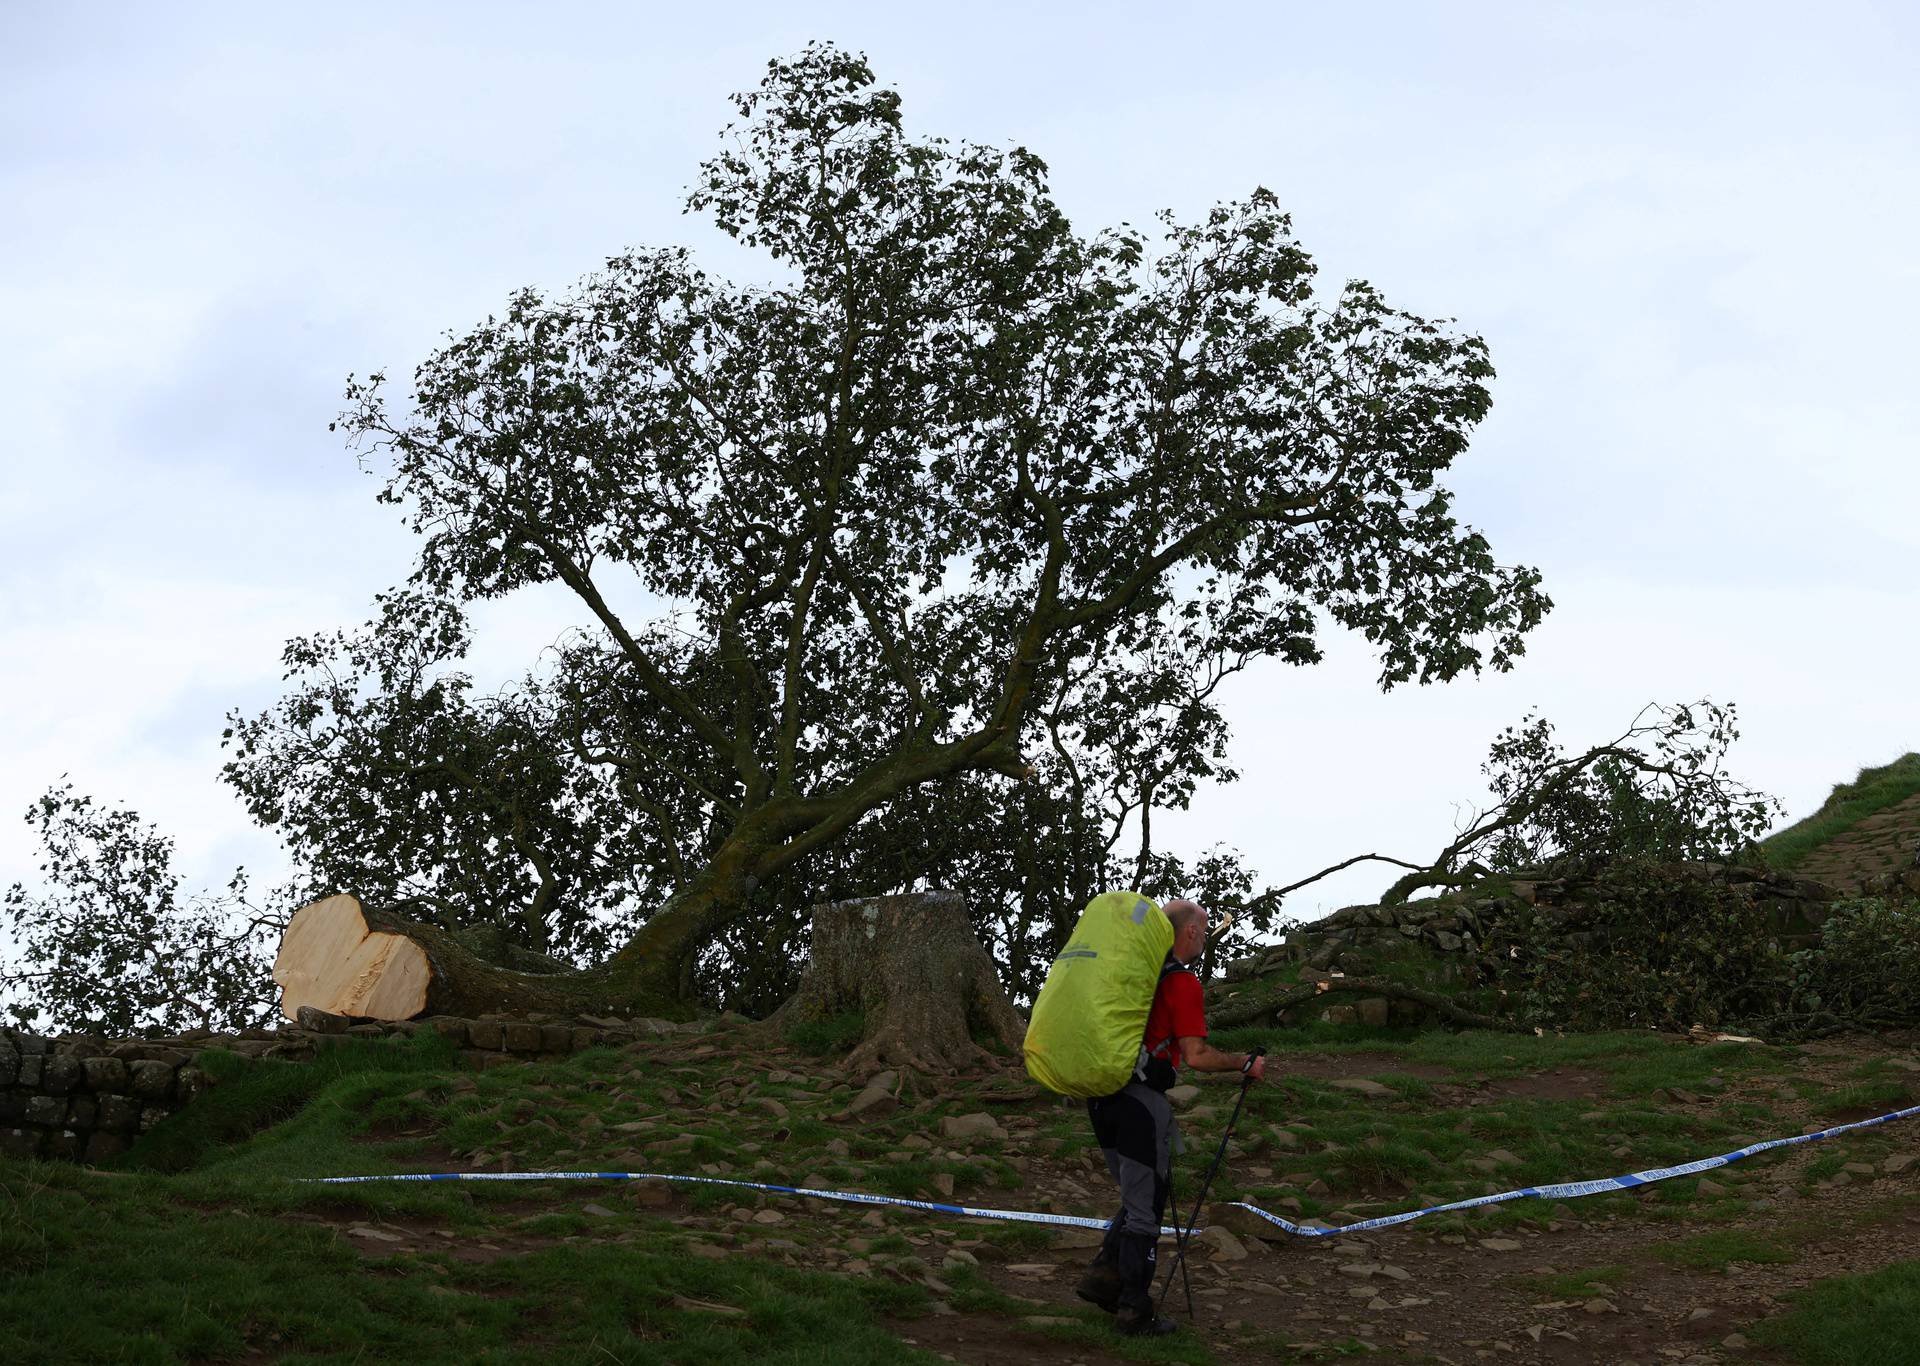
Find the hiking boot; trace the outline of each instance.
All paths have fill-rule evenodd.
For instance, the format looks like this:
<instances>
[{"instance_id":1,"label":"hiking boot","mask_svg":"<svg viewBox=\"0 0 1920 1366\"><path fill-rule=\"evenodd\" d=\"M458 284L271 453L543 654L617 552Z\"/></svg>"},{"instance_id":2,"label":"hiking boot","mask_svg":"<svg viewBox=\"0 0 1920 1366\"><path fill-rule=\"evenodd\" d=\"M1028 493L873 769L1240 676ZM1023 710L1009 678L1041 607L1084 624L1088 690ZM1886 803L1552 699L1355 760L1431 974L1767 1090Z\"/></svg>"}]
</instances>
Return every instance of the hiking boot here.
<instances>
[{"instance_id":1,"label":"hiking boot","mask_svg":"<svg viewBox=\"0 0 1920 1366\"><path fill-rule=\"evenodd\" d=\"M1122 1281L1117 1271L1110 1265L1097 1262L1088 1267L1076 1288L1076 1294L1082 1299L1110 1314L1117 1312Z\"/></svg>"},{"instance_id":2,"label":"hiking boot","mask_svg":"<svg viewBox=\"0 0 1920 1366\"><path fill-rule=\"evenodd\" d=\"M1159 1337L1173 1334L1179 1330L1179 1325L1172 1319L1149 1312L1120 1314L1115 1321L1116 1330L1123 1335L1133 1337Z\"/></svg>"}]
</instances>

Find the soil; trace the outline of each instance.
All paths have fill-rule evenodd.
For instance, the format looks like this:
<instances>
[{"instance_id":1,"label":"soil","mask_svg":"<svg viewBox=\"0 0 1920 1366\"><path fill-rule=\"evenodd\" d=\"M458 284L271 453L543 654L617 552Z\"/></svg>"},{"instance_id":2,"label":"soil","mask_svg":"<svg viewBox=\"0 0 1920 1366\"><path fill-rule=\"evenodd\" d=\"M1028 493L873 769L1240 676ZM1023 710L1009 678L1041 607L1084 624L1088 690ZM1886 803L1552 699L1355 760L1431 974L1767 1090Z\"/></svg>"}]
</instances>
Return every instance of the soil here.
<instances>
[{"instance_id":1,"label":"soil","mask_svg":"<svg viewBox=\"0 0 1920 1366\"><path fill-rule=\"evenodd\" d=\"M1738 1263L1708 1271L1680 1269L1646 1257L1649 1241L1676 1239L1704 1230L1614 1216L1585 1217L1567 1205L1543 1209L1541 1227L1486 1236L1436 1235L1413 1225L1366 1234L1311 1238L1240 1239L1250 1256L1225 1262L1203 1247L1190 1255L1197 1315L1189 1323L1178 1290L1167 1301L1187 1330L1201 1335L1221 1363L1256 1362L1343 1357L1357 1346L1373 1362L1693 1363L1784 1360L1755 1348L1722 1345L1781 1308L1784 1296L1826 1277L1857 1274L1912 1258L1920 1224L1920 1178L1910 1175L1801 1193L1801 1172L1822 1154L1809 1144L1750 1180L1755 1207L1746 1218L1710 1227L1777 1234L1783 1220L1822 1230L1796 1246L1797 1260L1785 1265ZM1086 1248L1059 1247L1027 1258L1020 1272L992 1264L987 1273L1005 1291L1036 1301L1035 1314L1069 1310ZM1488 1083L1505 1095L1594 1095L1601 1079L1567 1069ZM976 1330L942 1319L917 1322L921 1343L966 1362L1017 1359L974 1350ZM1530 1278L1621 1266L1629 1273L1574 1298L1553 1299L1524 1284ZM1066 1346L1040 1336L1023 1360L1075 1361ZM1861 1062L1861 1050L1835 1046L1829 1070L1836 1076ZM1769 1093L1787 1126L1816 1118ZM1920 1120L1910 1143L1920 1151Z\"/></svg>"}]
</instances>

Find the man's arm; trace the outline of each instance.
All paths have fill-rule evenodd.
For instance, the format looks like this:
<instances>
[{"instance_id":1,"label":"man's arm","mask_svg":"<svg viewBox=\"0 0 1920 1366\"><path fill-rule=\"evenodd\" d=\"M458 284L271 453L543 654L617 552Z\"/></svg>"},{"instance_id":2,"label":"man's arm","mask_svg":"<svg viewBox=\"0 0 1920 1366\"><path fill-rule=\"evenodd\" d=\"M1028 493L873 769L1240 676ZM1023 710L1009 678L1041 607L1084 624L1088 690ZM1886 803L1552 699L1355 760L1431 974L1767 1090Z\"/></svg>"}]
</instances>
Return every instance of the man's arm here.
<instances>
[{"instance_id":1,"label":"man's arm","mask_svg":"<svg viewBox=\"0 0 1920 1366\"><path fill-rule=\"evenodd\" d=\"M1212 1047L1203 1036L1183 1036L1178 1039L1183 1065L1200 1071L1225 1072L1246 1070L1249 1059L1254 1060L1249 1076L1257 1081L1264 1073L1264 1059L1245 1053L1225 1053Z\"/></svg>"}]
</instances>

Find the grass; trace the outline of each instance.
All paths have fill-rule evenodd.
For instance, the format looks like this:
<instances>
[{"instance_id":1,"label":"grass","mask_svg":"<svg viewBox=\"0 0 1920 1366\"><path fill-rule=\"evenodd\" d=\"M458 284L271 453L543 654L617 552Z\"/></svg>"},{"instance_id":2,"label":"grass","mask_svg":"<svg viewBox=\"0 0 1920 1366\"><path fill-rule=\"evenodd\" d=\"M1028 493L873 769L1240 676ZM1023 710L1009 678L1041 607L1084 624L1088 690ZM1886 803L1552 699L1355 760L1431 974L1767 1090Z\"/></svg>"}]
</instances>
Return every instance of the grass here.
<instances>
[{"instance_id":1,"label":"grass","mask_svg":"<svg viewBox=\"0 0 1920 1366\"><path fill-rule=\"evenodd\" d=\"M430 1035L391 1045L345 1044L309 1067L213 1060L217 1084L182 1115L151 1133L125 1157L121 1176L63 1164L0 1162L0 1314L8 1340L32 1343L35 1362L186 1362L262 1354L289 1362L819 1361L935 1361L902 1345L881 1318L925 1311L927 1290L891 1277L852 1278L734 1250L718 1260L689 1255L695 1236L664 1217L633 1212L591 1220L579 1206L618 1197L539 1188L415 1183L342 1187L296 1185L289 1176L416 1169L419 1140L392 1131L414 1125L499 1137L529 1135L558 1146L577 1136L550 1119L620 1114L609 1077L632 1071L632 1060L602 1049L548 1065L463 1074ZM335 1226L354 1220L433 1225L473 1242L517 1243L508 1256L475 1264L431 1248L369 1260ZM741 1144L700 1136L683 1159L733 1155ZM691 1076L679 1071L653 1082L692 1095Z\"/></svg>"},{"instance_id":2,"label":"grass","mask_svg":"<svg viewBox=\"0 0 1920 1366\"><path fill-rule=\"evenodd\" d=\"M1770 865L1785 872L1798 866L1812 851L1852 828L1861 821L1920 792L1920 753L1908 753L1887 766L1862 769L1853 782L1836 786L1821 807L1811 816L1765 839L1761 847Z\"/></svg>"},{"instance_id":3,"label":"grass","mask_svg":"<svg viewBox=\"0 0 1920 1366\"><path fill-rule=\"evenodd\" d=\"M434 1034L382 1044L346 1040L307 1066L213 1059L217 1086L126 1154L115 1176L68 1166L0 1162L0 1322L35 1344L35 1360L161 1362L256 1357L305 1362L389 1359L427 1362L929 1360L902 1343L940 1294L958 1312L990 1315L1072 1352L1095 1345L1133 1360L1205 1362L1199 1344L1114 1344L1103 1321L1074 1302L1038 1309L945 1252L968 1248L988 1262L1052 1259L1054 1234L1036 1226L966 1224L901 1210L871 1211L707 1186L662 1199L656 1187L411 1183L319 1188L287 1178L357 1172L610 1169L732 1176L930 1197L945 1178L976 1203L1104 1216L1111 1193L1080 1105L1049 1103L1002 1079L969 1090L922 1079L889 1116L834 1123L856 1086L822 1060L847 1040L825 1034L793 1038L791 1051L719 1043L703 1052L596 1049L538 1063L467 1072ZM1440 1033L1378 1035L1321 1026L1232 1032L1219 1046L1265 1045L1274 1059L1269 1083L1252 1088L1211 1198L1297 1199L1309 1218L1378 1211L1530 1184L1622 1172L1699 1156L1778 1131L1768 1096L1788 1085L1807 1108L1853 1106L1907 1079L1864 1063L1845 1075L1795 1049L1685 1046L1646 1032L1562 1038ZM1727 1192L1703 1197L1692 1180L1574 1202L1574 1212L1530 1200L1431 1219L1420 1230L1477 1237L1552 1220L1628 1218L1663 1232L1633 1264L1703 1270L1732 1261L1778 1260L1795 1242L1779 1227L1755 1236L1731 1225L1754 1191L1745 1174L1801 1158L1801 1149L1712 1174ZM1212 1078L1184 1123L1189 1142L1175 1179L1184 1218L1236 1097L1232 1079ZM1389 1094L1367 1098L1288 1070L1289 1054L1343 1057L1346 1074L1380 1078ZM1826 1175L1887 1149L1878 1129L1825 1143L1810 1171ZM946 1140L939 1119L986 1109L1004 1121L1009 1139ZM1629 1270L1599 1267L1532 1287L1551 1298L1582 1298ZM409 1241L384 1257L356 1250L345 1227L384 1224L409 1230ZM1507 1082L1557 1069L1593 1097L1554 1097ZM1332 1359L1342 1345L1319 1343L1313 1356L1278 1347L1282 1359ZM484 1242L502 1249L492 1262L470 1258ZM1695 1104L1661 1094L1671 1086L1704 1098ZM837 1270L858 1257L867 1275Z\"/></svg>"},{"instance_id":4,"label":"grass","mask_svg":"<svg viewBox=\"0 0 1920 1366\"><path fill-rule=\"evenodd\" d=\"M865 1014L857 1011L825 1018L798 1021L787 1028L786 1039L796 1047L815 1056L844 1054L860 1041L865 1029Z\"/></svg>"},{"instance_id":5,"label":"grass","mask_svg":"<svg viewBox=\"0 0 1920 1366\"><path fill-rule=\"evenodd\" d=\"M1163 1339L1129 1341L1116 1337L1110 1321L1097 1310L1086 1308L1061 1312L1051 1310L1029 1316L1029 1321L1044 1336L1066 1346L1101 1353L1114 1352L1118 1346L1129 1360L1148 1362L1187 1363L1200 1366L1215 1359L1196 1334L1184 1333Z\"/></svg>"},{"instance_id":6,"label":"grass","mask_svg":"<svg viewBox=\"0 0 1920 1366\"><path fill-rule=\"evenodd\" d=\"M1321 1025L1293 1029L1232 1031L1217 1040L1222 1049L1268 1047L1270 1082L1249 1092L1241 1124L1241 1157L1216 1179L1217 1198L1299 1199L1303 1215L1317 1218L1346 1208L1371 1213L1427 1201L1448 1201L1521 1186L1610 1175L1690 1160L1769 1133L1770 1110L1747 1104L1675 1107L1661 1096L1669 1087L1711 1097L1742 1080L1795 1070L1804 1058L1798 1051L1731 1045L1680 1047L1656 1034L1627 1032L1558 1038L1432 1032L1393 1039L1347 1035ZM1597 1099L1482 1095L1468 1112L1442 1106L1439 1085L1472 1086L1559 1069L1585 1073ZM1739 1202L1738 1193L1702 1198L1690 1182L1654 1187L1647 1197L1624 1192L1581 1201L1598 1216L1631 1208L1657 1217L1662 1202L1684 1207L1693 1218L1717 1219ZM1351 1057L1354 1075L1382 1081L1393 1095L1369 1100L1309 1078L1288 1075L1287 1057L1297 1051ZM1482 1232L1551 1218L1536 1201L1485 1208L1459 1220L1458 1229ZM1408 1076L1399 1067L1446 1068L1445 1084ZM1277 1144L1269 1125L1295 1125L1293 1147ZM1203 1170L1190 1153L1176 1184L1193 1190L1185 1173ZM1260 1179L1249 1170L1254 1161L1273 1168L1274 1179ZM1764 1155L1743 1165L1748 1171L1778 1160ZM1306 1193L1316 1180L1329 1188L1324 1196Z\"/></svg>"},{"instance_id":7,"label":"grass","mask_svg":"<svg viewBox=\"0 0 1920 1366\"><path fill-rule=\"evenodd\" d=\"M1855 1111L1882 1113L1911 1104L1911 1090L1908 1080L1888 1077L1854 1083L1834 1090L1815 1103L1815 1112L1825 1116L1841 1116Z\"/></svg>"},{"instance_id":8,"label":"grass","mask_svg":"<svg viewBox=\"0 0 1920 1366\"><path fill-rule=\"evenodd\" d=\"M1720 1229L1655 1245L1650 1255L1667 1265L1690 1270L1718 1270L1737 1262L1773 1264L1787 1264L1797 1260L1798 1254L1781 1239L1743 1229Z\"/></svg>"},{"instance_id":9,"label":"grass","mask_svg":"<svg viewBox=\"0 0 1920 1366\"><path fill-rule=\"evenodd\" d=\"M1550 1300L1581 1300L1606 1294L1633 1275L1632 1268L1616 1265L1604 1265L1570 1272L1547 1275L1530 1275L1517 1278L1515 1283L1535 1295Z\"/></svg>"},{"instance_id":10,"label":"grass","mask_svg":"<svg viewBox=\"0 0 1920 1366\"><path fill-rule=\"evenodd\" d=\"M119 1169L164 1172L185 1171L206 1157L295 1115L331 1084L347 1076L403 1076L445 1072L457 1066L457 1051L439 1034L425 1030L409 1039L355 1040L320 1040L315 1061L299 1066L259 1062L224 1052L205 1053L198 1062L215 1084L174 1119L142 1136L115 1164Z\"/></svg>"},{"instance_id":11,"label":"grass","mask_svg":"<svg viewBox=\"0 0 1920 1366\"><path fill-rule=\"evenodd\" d=\"M1276 1335L1266 1335L1256 1344L1277 1362L1286 1363L1304 1362L1317 1363L1369 1356L1376 1352L1378 1348L1357 1338L1348 1337L1322 1342L1303 1341L1298 1331Z\"/></svg>"},{"instance_id":12,"label":"grass","mask_svg":"<svg viewBox=\"0 0 1920 1366\"><path fill-rule=\"evenodd\" d=\"M1851 1208L1838 1216L1825 1212L1769 1225L1760 1230L1745 1228L1713 1228L1680 1236L1648 1240L1629 1249L1625 1264L1610 1264L1558 1273L1514 1276L1510 1283L1537 1297L1563 1301L1610 1295L1636 1281L1654 1264L1692 1274L1723 1273L1738 1264L1787 1265L1799 1261L1800 1249L1840 1234L1910 1219L1915 1197L1900 1195ZM1702 1222L1696 1213L1687 1223Z\"/></svg>"},{"instance_id":13,"label":"grass","mask_svg":"<svg viewBox=\"0 0 1920 1366\"><path fill-rule=\"evenodd\" d=\"M1040 1335L1070 1346L1087 1348L1091 1355L1117 1355L1132 1361L1190 1363L1194 1366L1209 1366L1214 1357L1194 1335L1184 1334L1173 1340L1129 1340L1116 1338L1106 1316L1076 1303L1072 1308L1050 1305L1041 1307L1002 1292L973 1267L958 1267L942 1273L954 1289L951 1305L966 1313L989 1314L1003 1321L1019 1321Z\"/></svg>"},{"instance_id":14,"label":"grass","mask_svg":"<svg viewBox=\"0 0 1920 1366\"><path fill-rule=\"evenodd\" d=\"M1902 1262L1865 1275L1829 1278L1798 1294L1788 1312L1759 1324L1751 1334L1763 1344L1784 1350L1806 1366L1904 1366L1920 1359L1920 1262Z\"/></svg>"},{"instance_id":15,"label":"grass","mask_svg":"<svg viewBox=\"0 0 1920 1366\"><path fill-rule=\"evenodd\" d=\"M1451 1033L1438 1030L1397 1034L1317 1023L1284 1029L1246 1028L1223 1031L1212 1041L1223 1050L1240 1051L1260 1044L1271 1054L1270 1073L1284 1073L1287 1053L1331 1054L1365 1060L1369 1055L1425 1067L1446 1067L1454 1080L1509 1077L1567 1068L1590 1068L1607 1072L1621 1089L1645 1093L1665 1085L1697 1088L1723 1072L1763 1071L1797 1055L1794 1050L1723 1044L1676 1049L1670 1039L1648 1030L1535 1037L1482 1032ZM1379 1079L1403 1087L1416 1080L1382 1067ZM1362 1066L1355 1075L1370 1075Z\"/></svg>"},{"instance_id":16,"label":"grass","mask_svg":"<svg viewBox=\"0 0 1920 1366\"><path fill-rule=\"evenodd\" d=\"M472 1266L444 1254L396 1256L383 1275L329 1229L274 1220L235 1189L209 1209L182 1188L115 1181L50 1166L8 1170L0 1180L10 1217L0 1223L0 1317L13 1341L33 1343L36 1362L194 1362L261 1352L285 1362L523 1363L596 1360L620 1361L787 1362L932 1360L906 1350L874 1321L882 1314L915 1310L927 1297L918 1287L804 1271L743 1257L697 1261L678 1252L683 1240L663 1228L642 1244L577 1243L541 1248L509 1260Z\"/></svg>"}]
</instances>

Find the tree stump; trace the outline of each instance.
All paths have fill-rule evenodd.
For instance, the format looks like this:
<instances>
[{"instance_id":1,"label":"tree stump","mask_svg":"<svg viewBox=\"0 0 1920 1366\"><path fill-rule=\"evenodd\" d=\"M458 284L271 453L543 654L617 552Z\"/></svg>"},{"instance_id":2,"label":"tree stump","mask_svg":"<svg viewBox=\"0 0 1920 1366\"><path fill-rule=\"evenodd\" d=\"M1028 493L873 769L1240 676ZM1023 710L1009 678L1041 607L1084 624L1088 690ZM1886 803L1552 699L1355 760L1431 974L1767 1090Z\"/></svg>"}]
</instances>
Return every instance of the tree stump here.
<instances>
[{"instance_id":1,"label":"tree stump","mask_svg":"<svg viewBox=\"0 0 1920 1366\"><path fill-rule=\"evenodd\" d=\"M1017 1055L1024 1039L1025 1023L1004 992L992 960L973 934L962 896L951 891L870 898L814 906L810 962L796 995L769 1020L775 1026L862 1010L866 1016L863 1040L846 1062L849 1073L865 1074L884 1067L906 1067L925 1073L950 1072L988 1062L993 1055L973 1041L972 1030L978 1027Z\"/></svg>"}]
</instances>

